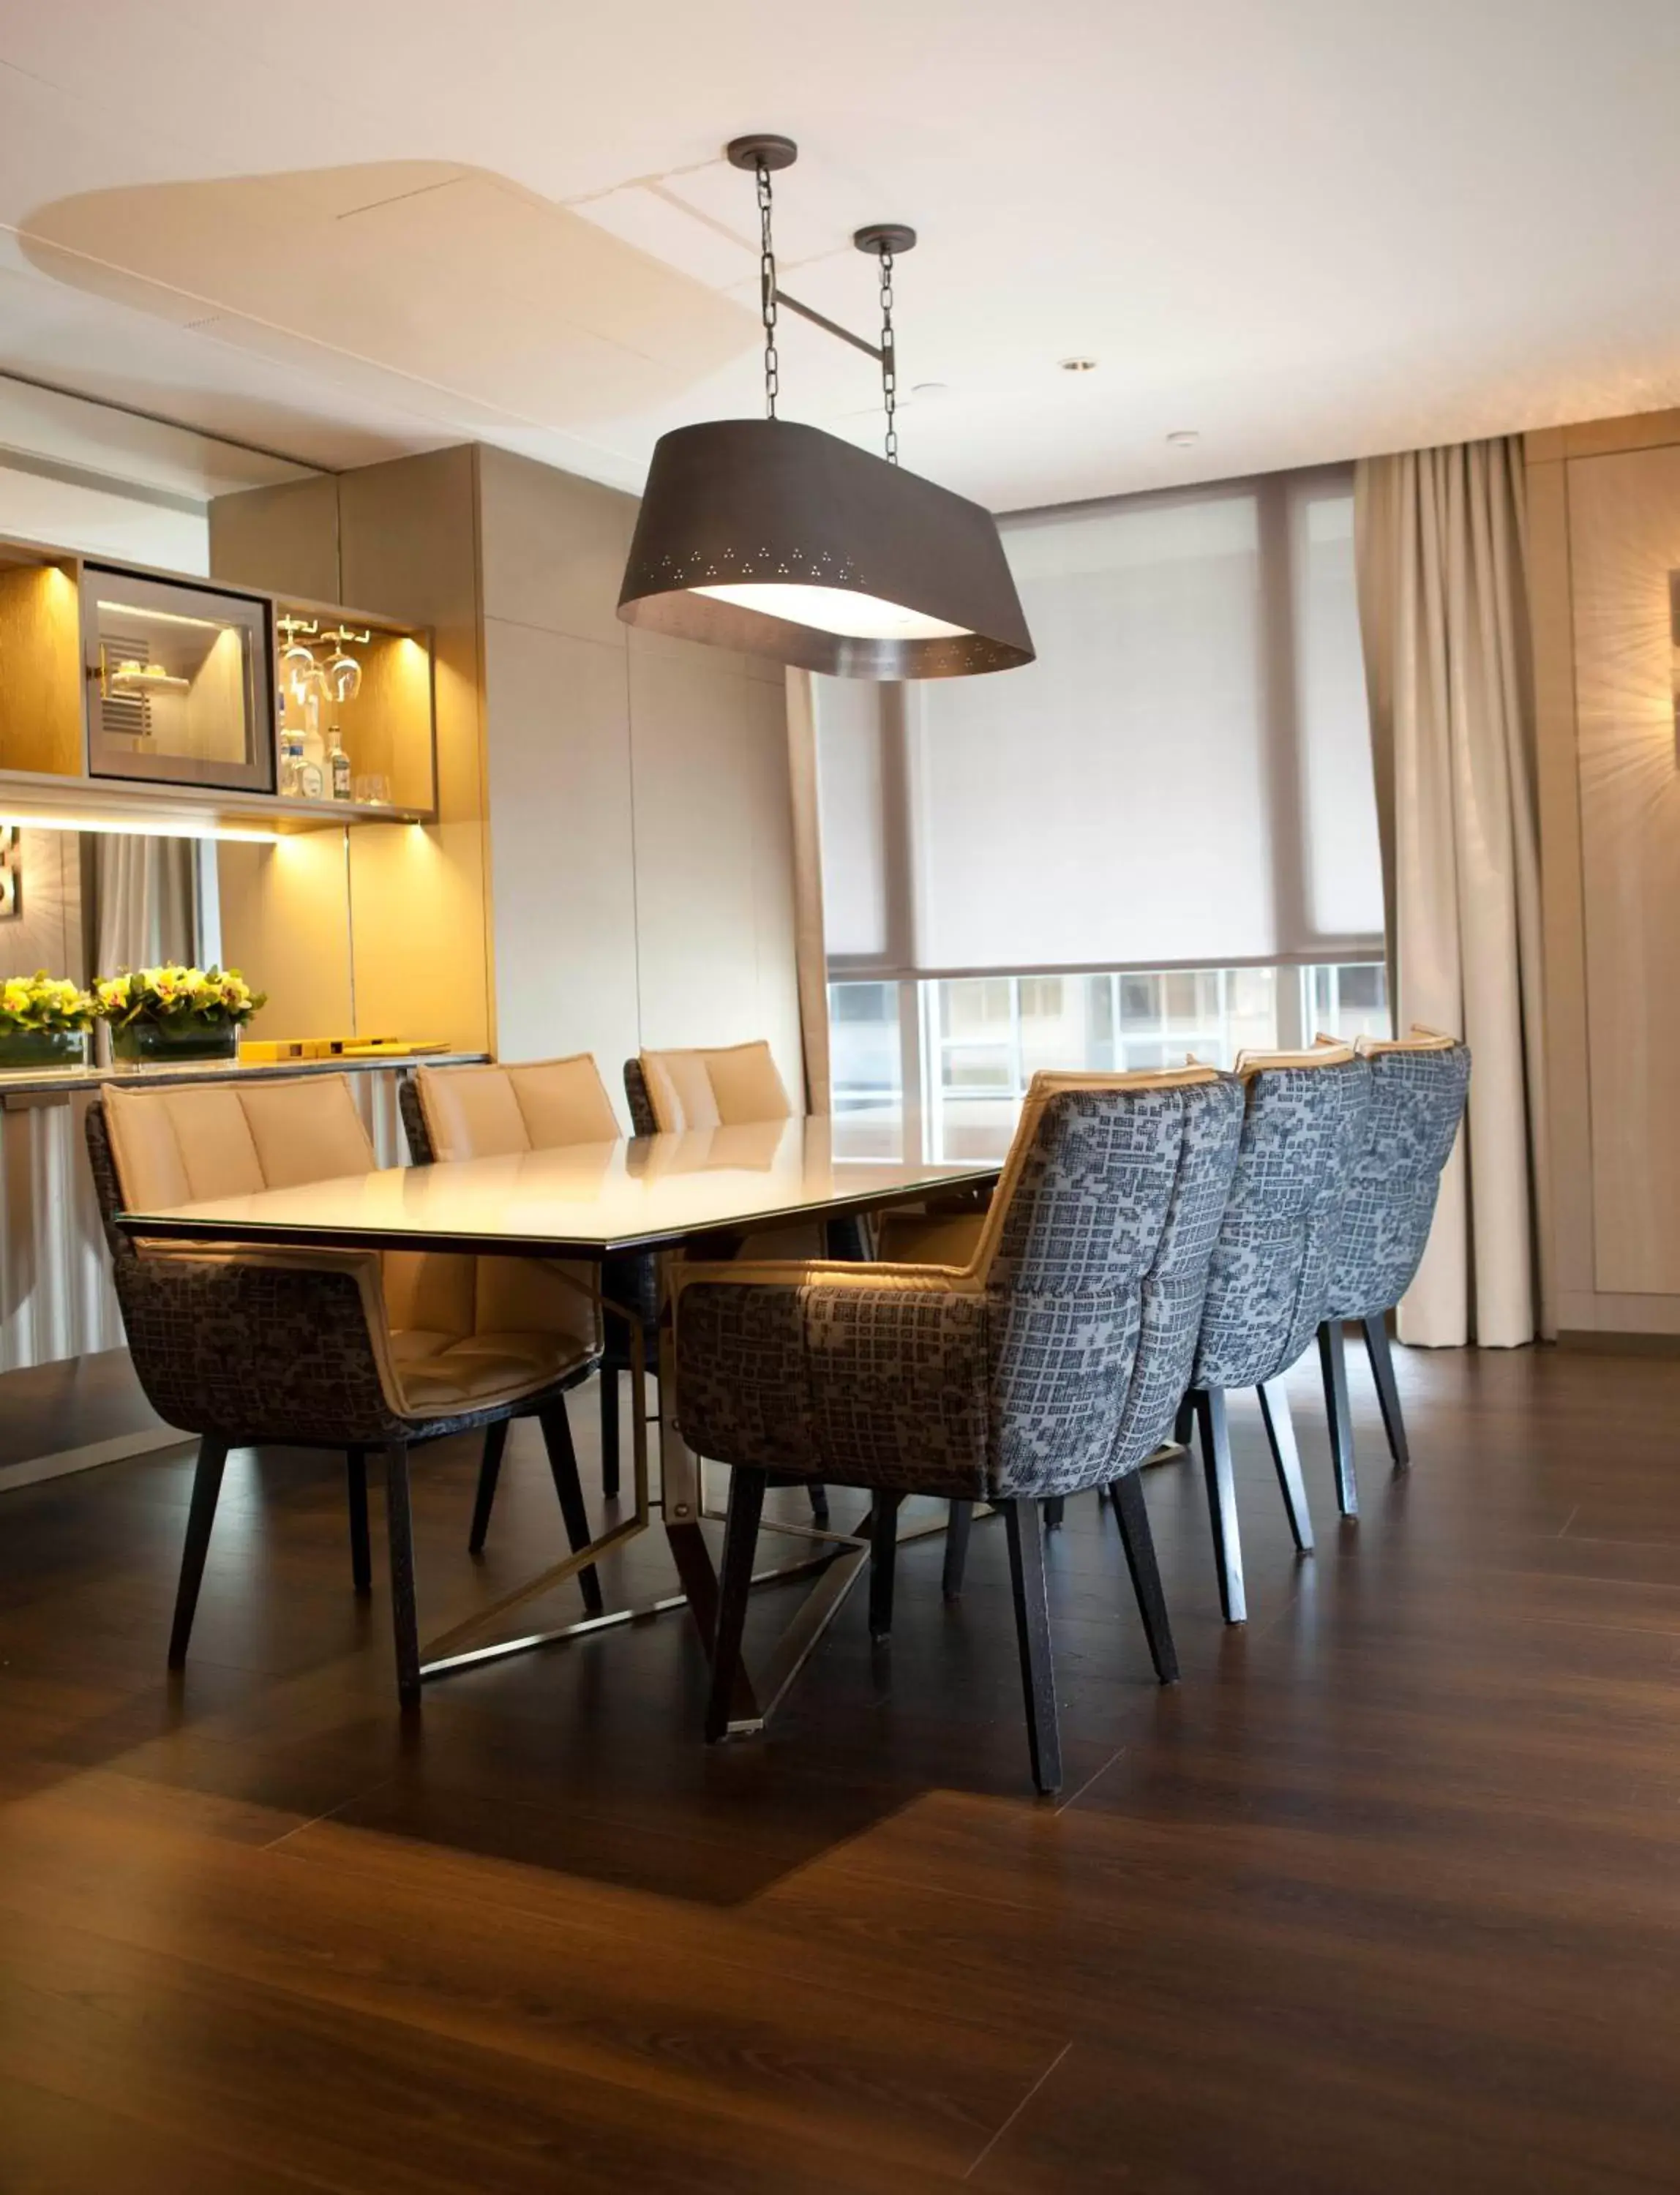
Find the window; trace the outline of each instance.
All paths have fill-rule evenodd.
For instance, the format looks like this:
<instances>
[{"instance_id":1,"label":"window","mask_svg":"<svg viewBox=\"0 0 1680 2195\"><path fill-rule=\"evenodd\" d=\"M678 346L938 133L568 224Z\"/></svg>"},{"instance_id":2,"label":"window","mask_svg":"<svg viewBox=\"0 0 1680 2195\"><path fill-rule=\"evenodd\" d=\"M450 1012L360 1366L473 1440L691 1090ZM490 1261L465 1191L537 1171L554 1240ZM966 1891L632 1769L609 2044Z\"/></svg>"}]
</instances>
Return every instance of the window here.
<instances>
[{"instance_id":1,"label":"window","mask_svg":"<svg viewBox=\"0 0 1680 2195\"><path fill-rule=\"evenodd\" d=\"M1342 965L1380 953L1383 908L1354 578L1351 472L1336 468L1026 514L1001 521L1004 542L1040 652L1036 663L1009 673L886 688L821 677L814 683L831 972L959 979L1005 971L1052 987L1087 971L1162 971L1163 1025L1201 1026L1212 1009L1196 972L1249 965ZM1079 1011L1071 988L1018 994L1013 1012L1048 1028Z\"/></svg>"},{"instance_id":2,"label":"window","mask_svg":"<svg viewBox=\"0 0 1680 2195\"><path fill-rule=\"evenodd\" d=\"M813 681L832 1011L834 1103L852 1136L903 1115L908 1138L935 1157L990 1154L1007 1137L1032 1074L1042 1069L1134 1070L1310 1043L1313 1035L1387 1033L1381 873L1354 573L1351 468L1282 475L1004 518L1001 530L1040 654L1035 665L1005 674L894 687L820 677Z\"/></svg>"},{"instance_id":3,"label":"window","mask_svg":"<svg viewBox=\"0 0 1680 2195\"><path fill-rule=\"evenodd\" d=\"M900 1115L912 1120L911 1146L933 1160L991 1156L1007 1142L1033 1073L1044 1069L1130 1071L1181 1064L1188 1057L1228 1068L1240 1051L1300 1047L1322 1034L1346 1039L1389 1033L1385 974L1382 962L1287 967L1110 973L1058 979L1010 977L831 983L834 1112L847 1117L847 1149L860 1156L898 1151Z\"/></svg>"}]
</instances>

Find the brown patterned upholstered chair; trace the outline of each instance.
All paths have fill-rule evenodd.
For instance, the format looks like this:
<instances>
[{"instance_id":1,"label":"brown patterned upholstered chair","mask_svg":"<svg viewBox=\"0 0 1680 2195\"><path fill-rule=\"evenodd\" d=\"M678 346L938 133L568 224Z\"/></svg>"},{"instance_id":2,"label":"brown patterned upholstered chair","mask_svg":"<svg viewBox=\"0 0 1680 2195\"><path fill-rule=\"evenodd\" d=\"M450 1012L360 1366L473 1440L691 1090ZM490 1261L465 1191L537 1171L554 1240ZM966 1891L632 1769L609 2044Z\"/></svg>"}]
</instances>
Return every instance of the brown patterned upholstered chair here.
<instances>
[{"instance_id":1,"label":"brown patterned upholstered chair","mask_svg":"<svg viewBox=\"0 0 1680 2195\"><path fill-rule=\"evenodd\" d=\"M962 1268L839 1263L696 1265L679 1270L676 1313L678 1415L697 1449L733 1468L707 1729L714 1740L726 1732L763 1501L770 1483L815 1478L872 1489L870 1625L879 1637L890 1629L897 1509L906 1495L988 1501L1005 1512L1035 1783L1049 1792L1061 1778L1038 1506L1047 1498L1102 1485L1110 1489L1158 1678L1169 1682L1177 1667L1136 1471L1160 1442L1187 1383L1244 1114L1241 1086L1210 1068L1129 1076L1038 1075L1032 1083L1004 1174L972 1258Z\"/></svg>"},{"instance_id":2,"label":"brown patterned upholstered chair","mask_svg":"<svg viewBox=\"0 0 1680 2195\"><path fill-rule=\"evenodd\" d=\"M759 1040L731 1046L644 1051L625 1063L624 1080L634 1132L640 1136L790 1120L795 1111L767 1041ZM742 1238L736 1254L754 1259L794 1259L831 1254L849 1259L867 1255L860 1222L846 1218L823 1230L810 1225L757 1230ZM809 1492L813 1515L820 1524L829 1518L826 1489L814 1483Z\"/></svg>"},{"instance_id":3,"label":"brown patterned upholstered chair","mask_svg":"<svg viewBox=\"0 0 1680 2195\"><path fill-rule=\"evenodd\" d=\"M347 1452L353 1577L358 1593L371 1589L365 1458L384 1452L398 1691L405 1706L419 1699L419 1660L409 1504L409 1449L424 1443L529 1414L540 1420L570 1545L580 1550L591 1536L563 1396L592 1369L601 1348L593 1298L586 1282L537 1260L444 1254L233 1247L137 1241L114 1224L120 1210L168 1207L372 1172L375 1157L345 1075L312 1076L143 1090L110 1086L87 1115L87 1140L131 1355L147 1397L164 1420L200 1439L169 1656L172 1668L184 1662L227 1456L231 1447L274 1444ZM599 1612L600 1582L590 1566L578 1578L586 1606Z\"/></svg>"},{"instance_id":4,"label":"brown patterned upholstered chair","mask_svg":"<svg viewBox=\"0 0 1680 2195\"><path fill-rule=\"evenodd\" d=\"M399 1099L412 1160L418 1165L619 1140L622 1130L592 1056L580 1054L547 1061L442 1068L419 1067L401 1086ZM603 1310L603 1351L598 1367L603 1494L616 1499L621 1487L620 1375L632 1364L628 1326L617 1313ZM640 1316L649 1363L655 1348L657 1304L653 1259L644 1254L626 1253L603 1261L603 1295ZM506 1434L505 1421L488 1430L469 1542L471 1553L482 1551L488 1526Z\"/></svg>"}]
</instances>

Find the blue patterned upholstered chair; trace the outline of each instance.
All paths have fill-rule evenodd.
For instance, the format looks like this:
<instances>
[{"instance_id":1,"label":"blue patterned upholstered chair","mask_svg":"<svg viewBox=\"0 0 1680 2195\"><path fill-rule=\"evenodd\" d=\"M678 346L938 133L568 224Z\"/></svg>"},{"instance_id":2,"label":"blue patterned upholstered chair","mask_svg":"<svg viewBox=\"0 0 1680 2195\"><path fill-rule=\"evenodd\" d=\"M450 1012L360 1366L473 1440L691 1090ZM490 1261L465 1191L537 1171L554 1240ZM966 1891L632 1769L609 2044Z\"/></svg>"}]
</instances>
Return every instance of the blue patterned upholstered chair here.
<instances>
[{"instance_id":1,"label":"blue patterned upholstered chair","mask_svg":"<svg viewBox=\"0 0 1680 2195\"><path fill-rule=\"evenodd\" d=\"M399 1101L412 1161L417 1165L589 1144L617 1143L622 1132L593 1057L581 1054L542 1062L416 1069L399 1086ZM625 1318L604 1309L598 1386L603 1493L609 1501L617 1498L621 1488L620 1374L632 1367L630 1333ZM653 1259L644 1253L626 1253L604 1259L601 1276L603 1297L637 1314L643 1328L644 1361L652 1363L656 1345L657 1296ZM488 1430L469 1541L471 1553L481 1553L485 1541L507 1432L505 1420Z\"/></svg>"},{"instance_id":2,"label":"blue patterned upholstered chair","mask_svg":"<svg viewBox=\"0 0 1680 2195\"><path fill-rule=\"evenodd\" d=\"M890 1631L897 1510L906 1495L988 1501L1005 1511L1035 1783L1048 1792L1061 1777L1038 1507L1047 1497L1104 1485L1111 1489L1158 1675L1169 1682L1177 1669L1136 1468L1163 1437L1191 1371L1207 1276L1241 1132L1241 1086L1209 1068L1152 1074L1036 1076L975 1253L965 1267L841 1263L698 1265L680 1271L676 1310L678 1411L685 1435L702 1454L733 1466L707 1736L725 1733L764 1496L771 1481L822 1479L872 1490L870 1620L877 1637Z\"/></svg>"},{"instance_id":3,"label":"blue patterned upholstered chair","mask_svg":"<svg viewBox=\"0 0 1680 2195\"><path fill-rule=\"evenodd\" d=\"M346 1452L353 1581L358 1593L371 1590L366 1462L370 1449L384 1452L398 1694L405 1706L419 1701L420 1677L409 1499L410 1448L527 1414L539 1419L571 1548L585 1548L591 1536L563 1397L592 1370L601 1343L588 1280L543 1261L435 1253L223 1248L213 1244L137 1242L115 1223L120 1210L165 1207L372 1171L376 1160L346 1075L338 1074L105 1092L86 1116L88 1148L130 1349L143 1391L160 1417L200 1440L169 1654L171 1668L184 1663L228 1450L270 1444ZM586 1607L598 1614L602 1592L592 1564L578 1574Z\"/></svg>"},{"instance_id":4,"label":"blue patterned upholstered chair","mask_svg":"<svg viewBox=\"0 0 1680 2195\"><path fill-rule=\"evenodd\" d=\"M1319 1342L1339 1510L1346 1517L1358 1514L1358 1493L1342 1322L1357 1319L1363 1330L1393 1461L1402 1469L1410 1460L1385 1322L1416 1276L1428 1241L1443 1172L1455 1142L1467 1100L1471 1056L1463 1041L1416 1028L1407 1040L1360 1041L1372 1080L1366 1140L1351 1170Z\"/></svg>"},{"instance_id":5,"label":"blue patterned upholstered chair","mask_svg":"<svg viewBox=\"0 0 1680 2195\"><path fill-rule=\"evenodd\" d=\"M1371 1077L1367 1064L1344 1044L1300 1053L1244 1055L1237 1063L1246 1103L1238 1155L1212 1263L1188 1393L1200 1431L1223 1613L1229 1623L1245 1620L1246 1609L1226 1400L1231 1390L1256 1387L1296 1549L1311 1552L1313 1535L1282 1375L1311 1345L1329 1297L1346 1183L1367 1137Z\"/></svg>"}]
</instances>

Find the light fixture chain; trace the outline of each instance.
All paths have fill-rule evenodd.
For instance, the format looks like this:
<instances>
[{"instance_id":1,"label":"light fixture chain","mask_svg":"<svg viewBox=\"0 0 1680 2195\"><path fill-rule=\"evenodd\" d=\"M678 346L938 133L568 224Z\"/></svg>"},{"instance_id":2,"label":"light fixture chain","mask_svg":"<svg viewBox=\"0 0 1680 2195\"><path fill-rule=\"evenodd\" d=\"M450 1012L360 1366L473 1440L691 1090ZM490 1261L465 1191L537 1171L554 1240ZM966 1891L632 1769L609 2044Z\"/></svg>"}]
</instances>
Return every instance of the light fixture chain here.
<instances>
[{"instance_id":1,"label":"light fixture chain","mask_svg":"<svg viewBox=\"0 0 1680 2195\"><path fill-rule=\"evenodd\" d=\"M776 274L772 239L772 193L770 170L761 160L756 166L758 205L760 216L761 247L760 255L761 314L765 332L765 373L766 417L776 419L779 388L779 361L776 337L777 320Z\"/></svg>"},{"instance_id":2,"label":"light fixture chain","mask_svg":"<svg viewBox=\"0 0 1680 2195\"><path fill-rule=\"evenodd\" d=\"M893 303L893 254L885 245L880 251L882 326L880 341L883 395L886 415L885 454L888 462L896 465L899 462L896 421L897 381L895 339L892 319Z\"/></svg>"}]
</instances>

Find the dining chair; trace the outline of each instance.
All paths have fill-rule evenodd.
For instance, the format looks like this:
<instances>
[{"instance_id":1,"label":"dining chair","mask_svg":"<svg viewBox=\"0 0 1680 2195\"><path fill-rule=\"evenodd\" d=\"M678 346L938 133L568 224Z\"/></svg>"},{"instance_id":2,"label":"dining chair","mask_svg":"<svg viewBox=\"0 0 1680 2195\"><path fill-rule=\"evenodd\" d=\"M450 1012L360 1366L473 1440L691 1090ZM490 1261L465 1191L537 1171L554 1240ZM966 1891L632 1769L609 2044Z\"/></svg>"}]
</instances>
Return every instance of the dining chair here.
<instances>
[{"instance_id":1,"label":"dining chair","mask_svg":"<svg viewBox=\"0 0 1680 2195\"><path fill-rule=\"evenodd\" d=\"M1319 1339L1339 1512L1347 1518L1358 1514L1358 1489L1342 1322L1357 1320L1362 1330L1393 1463L1401 1470L1410 1463L1408 1444L1386 1323L1415 1276L1429 1240L1441 1178L1457 1138L1466 1103L1471 1063L1469 1047L1459 1040L1416 1027L1405 1040L1359 1040L1358 1051L1368 1066L1371 1087L1366 1139L1350 1171Z\"/></svg>"},{"instance_id":2,"label":"dining chair","mask_svg":"<svg viewBox=\"0 0 1680 2195\"><path fill-rule=\"evenodd\" d=\"M398 1691L405 1707L419 1701L420 1670L409 1492L410 1449L448 1436L534 1415L542 1432L569 1544L575 1553L589 1546L589 1526L563 1397L594 1368L601 1348L592 1288L573 1270L527 1259L358 1250L252 1249L136 1239L116 1222L123 1210L159 1208L373 1172L375 1157L346 1075L318 1075L133 1092L110 1085L87 1112L86 1138L118 1299L136 1375L158 1415L200 1440L168 1658L178 1668L186 1656L228 1449L274 1444L346 1453L353 1582L358 1594L371 1591L366 1466L370 1451L383 1452ZM577 1573L586 1609L599 1613L602 1591L592 1565Z\"/></svg>"},{"instance_id":3,"label":"dining chair","mask_svg":"<svg viewBox=\"0 0 1680 2195\"><path fill-rule=\"evenodd\" d=\"M770 1484L819 1478L871 1490L869 1624L877 1639L891 1633L897 1510L906 1495L989 1501L1005 1512L1033 1778L1042 1793L1059 1788L1060 1760L1039 1506L1046 1498L1102 1484L1109 1487L1158 1679L1171 1682L1178 1668L1136 1468L1158 1444L1189 1378L1209 1268L1241 1132L1242 1086L1215 1069L1195 1068L1152 1074L1036 1076L975 1253L964 1267L742 1261L681 1268L676 1299L677 1407L686 1434L701 1452L733 1467L706 1732L713 1742L726 1734L764 1498Z\"/></svg>"},{"instance_id":4,"label":"dining chair","mask_svg":"<svg viewBox=\"0 0 1680 2195\"><path fill-rule=\"evenodd\" d=\"M646 1050L624 1063L624 1083L634 1132L638 1136L687 1132L792 1119L795 1111L767 1040L757 1040L727 1047ZM832 1255L851 1259L868 1256L862 1224L857 1218L843 1218L820 1230L798 1225L756 1230L742 1239L736 1254L753 1258L790 1259ZM830 1519L826 1489L816 1483L808 1489L815 1523L825 1525Z\"/></svg>"},{"instance_id":5,"label":"dining chair","mask_svg":"<svg viewBox=\"0 0 1680 2195\"><path fill-rule=\"evenodd\" d=\"M1227 1623L1245 1621L1246 1604L1226 1399L1233 1390L1256 1388L1296 1550L1312 1552L1313 1531L1283 1376L1310 1345L1326 1311L1347 1181L1368 1135L1371 1069L1349 1045L1322 1046L1303 1052L1239 1055L1235 1071L1245 1100L1238 1154L1211 1263L1187 1396L1199 1429L1222 1611Z\"/></svg>"},{"instance_id":6,"label":"dining chair","mask_svg":"<svg viewBox=\"0 0 1680 2195\"><path fill-rule=\"evenodd\" d=\"M401 1082L398 1097L411 1157L416 1165L619 1141L621 1126L594 1059L587 1053L540 1062L418 1068ZM630 1325L613 1305L621 1305L640 1317L648 1363L656 1342L657 1299L654 1261L646 1253L609 1255L602 1265L603 1345L598 1378L603 1493L610 1501L621 1494L620 1375L633 1368ZM488 1430L469 1541L471 1553L482 1552L488 1530L507 1432L505 1422Z\"/></svg>"}]
</instances>

